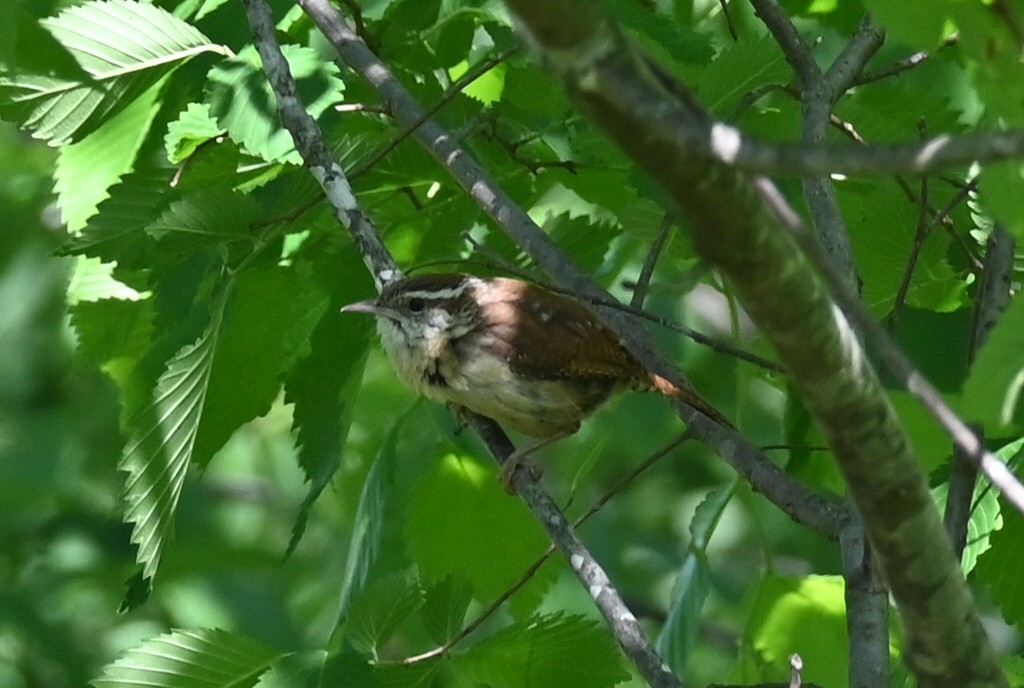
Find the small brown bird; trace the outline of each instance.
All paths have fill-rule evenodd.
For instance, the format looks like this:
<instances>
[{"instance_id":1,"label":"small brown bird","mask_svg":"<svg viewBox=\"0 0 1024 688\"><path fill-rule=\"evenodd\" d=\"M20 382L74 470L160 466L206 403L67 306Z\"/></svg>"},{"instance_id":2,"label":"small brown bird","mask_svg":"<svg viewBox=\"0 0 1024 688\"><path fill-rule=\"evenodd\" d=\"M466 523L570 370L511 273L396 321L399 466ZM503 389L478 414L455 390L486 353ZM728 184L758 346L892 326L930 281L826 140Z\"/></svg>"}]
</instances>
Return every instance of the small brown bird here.
<instances>
[{"instance_id":1,"label":"small brown bird","mask_svg":"<svg viewBox=\"0 0 1024 688\"><path fill-rule=\"evenodd\" d=\"M646 370L612 331L605 327L589 309L574 300L523 280L498 277L487 278L458 273L417 275L387 285L378 298L345 306L342 311L375 314L382 342L401 380L427 397L467 409L544 442L526 450L521 455L578 430L580 422L612 394L624 390L656 390L680 400L722 424L732 425L700 396Z\"/></svg>"}]
</instances>

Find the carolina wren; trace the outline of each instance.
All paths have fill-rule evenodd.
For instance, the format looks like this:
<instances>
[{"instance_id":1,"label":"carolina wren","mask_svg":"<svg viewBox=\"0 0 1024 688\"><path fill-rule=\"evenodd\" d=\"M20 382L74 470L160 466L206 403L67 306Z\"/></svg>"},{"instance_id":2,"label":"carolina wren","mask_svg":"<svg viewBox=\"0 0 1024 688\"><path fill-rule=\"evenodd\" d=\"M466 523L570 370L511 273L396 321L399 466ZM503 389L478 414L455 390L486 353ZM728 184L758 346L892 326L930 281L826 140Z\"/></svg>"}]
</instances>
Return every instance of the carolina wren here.
<instances>
[{"instance_id":1,"label":"carolina wren","mask_svg":"<svg viewBox=\"0 0 1024 688\"><path fill-rule=\"evenodd\" d=\"M624 346L618 336L602 324L592 312L578 302L525 281L500 277L488 278L457 273L416 275L387 285L377 299L357 302L340 309L344 312L366 312L376 316L382 343L402 381L430 398L467 409L527 435L544 440L543 444L576 432L584 419L612 394L624 390L656 390L680 400L717 421L731 427L730 422L693 391L679 387L659 375L650 373Z\"/></svg>"}]
</instances>

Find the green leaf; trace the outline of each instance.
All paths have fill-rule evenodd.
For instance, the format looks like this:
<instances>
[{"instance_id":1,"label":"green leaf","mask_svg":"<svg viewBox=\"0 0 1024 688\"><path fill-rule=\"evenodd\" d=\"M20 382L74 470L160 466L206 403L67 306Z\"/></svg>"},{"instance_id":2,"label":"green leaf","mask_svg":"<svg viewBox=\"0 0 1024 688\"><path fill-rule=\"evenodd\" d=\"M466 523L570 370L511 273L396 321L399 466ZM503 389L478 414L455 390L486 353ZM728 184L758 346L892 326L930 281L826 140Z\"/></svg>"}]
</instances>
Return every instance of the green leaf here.
<instances>
[{"instance_id":1,"label":"green leaf","mask_svg":"<svg viewBox=\"0 0 1024 688\"><path fill-rule=\"evenodd\" d=\"M176 121L170 123L164 140L168 156L168 160L173 163L179 163L189 158L200 146L224 133L210 112L210 105L198 103L189 103L186 110L182 112Z\"/></svg>"},{"instance_id":2,"label":"green leaf","mask_svg":"<svg viewBox=\"0 0 1024 688\"><path fill-rule=\"evenodd\" d=\"M428 582L439 581L451 574L461 576L470 582L480 599L487 601L495 599L515 583L547 548L548 536L519 500L511 499L502 489L493 470L466 456L449 454L439 463L433 473L416 488L409 508L408 533L409 552L419 567L422 578ZM522 615L532 612L552 578L555 569L542 570L513 597Z\"/></svg>"},{"instance_id":3,"label":"green leaf","mask_svg":"<svg viewBox=\"0 0 1024 688\"><path fill-rule=\"evenodd\" d=\"M261 215L260 208L251 195L216 189L191 193L174 202L155 220L145 228L147 234L158 241L161 260L173 257L192 255L207 247L241 241L246 242L255 241L251 225Z\"/></svg>"},{"instance_id":4,"label":"green leaf","mask_svg":"<svg viewBox=\"0 0 1024 688\"><path fill-rule=\"evenodd\" d=\"M264 75L259 57L254 47L249 45L236 56L222 62L209 71L205 98L220 127L227 130L229 136L246 151L265 160L301 164L302 160L295 148L290 134L280 125L275 104L275 97ZM288 44L281 46L307 111L315 118L319 118L330 106L342 101L344 84L336 77L340 70L333 62L325 60L313 49Z\"/></svg>"},{"instance_id":5,"label":"green leaf","mask_svg":"<svg viewBox=\"0 0 1024 688\"><path fill-rule=\"evenodd\" d=\"M389 3L383 19L387 26L386 32L398 34L419 32L431 27L437 22L441 5L441 0L400 0Z\"/></svg>"},{"instance_id":6,"label":"green leaf","mask_svg":"<svg viewBox=\"0 0 1024 688\"><path fill-rule=\"evenodd\" d=\"M1017 297L1012 300L1009 306L990 333L971 368L964 386L960 407L968 418L983 423L990 433L1022 422L1022 390L1024 386L1024 299Z\"/></svg>"},{"instance_id":7,"label":"green leaf","mask_svg":"<svg viewBox=\"0 0 1024 688\"><path fill-rule=\"evenodd\" d=\"M204 51L226 52L225 48L215 45L193 27L154 5L126 0L104 0L71 7L42 23L71 53L92 79L59 77L43 72L6 72L0 75L0 114L31 131L35 137L56 145L80 139L116 114L186 60Z\"/></svg>"},{"instance_id":8,"label":"green leaf","mask_svg":"<svg viewBox=\"0 0 1024 688\"><path fill-rule=\"evenodd\" d=\"M559 246L584 270L590 273L598 272L613 241L621 231L617 225L605 222L595 222L584 216L572 218L566 212L544 223L544 229Z\"/></svg>"},{"instance_id":9,"label":"green leaf","mask_svg":"<svg viewBox=\"0 0 1024 688\"><path fill-rule=\"evenodd\" d=\"M434 33L435 38L429 41L440 65L445 68L451 68L466 60L472 47L473 39L476 28L476 22L473 16L466 14L456 14L446 19L441 25L439 30Z\"/></svg>"},{"instance_id":10,"label":"green leaf","mask_svg":"<svg viewBox=\"0 0 1024 688\"><path fill-rule=\"evenodd\" d=\"M175 353L159 378L148 403L129 422L127 430L128 439L118 468L128 473L123 492L126 522L133 524L131 542L139 546L136 559L142 566L143 577L151 582L158 567L163 548L171 534L175 512L194 447L209 383L217 340L221 327L225 299L223 295L214 302L208 325L198 340Z\"/></svg>"},{"instance_id":11,"label":"green leaf","mask_svg":"<svg viewBox=\"0 0 1024 688\"><path fill-rule=\"evenodd\" d=\"M314 284L303 269L259 266L245 271L237 277L226 311L209 378L208 391L196 437L192 460L203 467L241 424L267 412L280 390L285 371L289 370L299 356L308 351L309 336L327 307L327 295Z\"/></svg>"},{"instance_id":12,"label":"green leaf","mask_svg":"<svg viewBox=\"0 0 1024 688\"><path fill-rule=\"evenodd\" d=\"M532 688L536 686L557 686L561 688L597 688L614 685L629 678L622 664L622 656L606 630L595 622L579 616L556 614L513 624L473 646L469 651L456 657L455 666L472 674L480 683L508 688Z\"/></svg>"},{"instance_id":13,"label":"green leaf","mask_svg":"<svg viewBox=\"0 0 1024 688\"><path fill-rule=\"evenodd\" d=\"M954 3L948 0L864 0L865 7L894 40L903 42L915 48L929 51L938 48L947 31Z\"/></svg>"},{"instance_id":14,"label":"green leaf","mask_svg":"<svg viewBox=\"0 0 1024 688\"><path fill-rule=\"evenodd\" d=\"M984 191L981 203L986 211L998 222L1004 225L1020 245L1024 242L1024 219L1020 212L1019 200L1024 194L1024 166L1015 161L988 164L983 168L980 176L979 185Z\"/></svg>"},{"instance_id":15,"label":"green leaf","mask_svg":"<svg viewBox=\"0 0 1024 688\"><path fill-rule=\"evenodd\" d=\"M696 32L689 28L685 22L678 21L664 13L647 7L639 8L628 0L616 0L606 4L613 18L623 26L631 30L644 48L658 55L664 55L683 64L692 65L707 65L714 56L713 40L710 34Z\"/></svg>"},{"instance_id":16,"label":"green leaf","mask_svg":"<svg viewBox=\"0 0 1024 688\"><path fill-rule=\"evenodd\" d=\"M366 587L354 598L346 616L346 636L355 649L375 657L379 649L391 636L400 625L424 604L424 592L415 578L403 573L395 573L375 580Z\"/></svg>"},{"instance_id":17,"label":"green leaf","mask_svg":"<svg viewBox=\"0 0 1024 688\"><path fill-rule=\"evenodd\" d=\"M289 547L289 553L297 545L313 503L328 484L339 467L348 431L352 409L359 390L373 326L372 318L339 317L340 307L357 300L372 289L369 278L353 246L349 244L339 249L322 247L309 262L313 280L329 297L326 315L321 318L310 336L309 353L297 361L285 381L286 402L294 405L292 430L296 435L299 465L309 482L309 488L300 510Z\"/></svg>"},{"instance_id":18,"label":"green leaf","mask_svg":"<svg viewBox=\"0 0 1024 688\"><path fill-rule=\"evenodd\" d=\"M439 658L429 658L411 665L399 664L377 664L374 668L372 677L375 681L372 685L382 688L431 688L436 685L434 680L442 667L449 664L446 660ZM340 684L341 685L367 685L363 683Z\"/></svg>"},{"instance_id":19,"label":"green leaf","mask_svg":"<svg viewBox=\"0 0 1024 688\"><path fill-rule=\"evenodd\" d=\"M122 688L146 686L159 686L165 688L246 688L256 685L261 675L286 654L277 649L253 639L219 629L202 629L194 631L174 631L149 640L104 668L102 676L91 683L96 688Z\"/></svg>"},{"instance_id":20,"label":"green leaf","mask_svg":"<svg viewBox=\"0 0 1024 688\"><path fill-rule=\"evenodd\" d=\"M857 259L857 267L863 282L863 297L867 306L875 313L888 312L893 306L911 254L918 222L918 208L907 200L895 185L872 185L869 189L855 182L837 188ZM948 261L949 235L936 229L927 236L919 253L906 298L909 305L941 312L955 311L964 304L966 281L953 271Z\"/></svg>"},{"instance_id":21,"label":"green leaf","mask_svg":"<svg viewBox=\"0 0 1024 688\"><path fill-rule=\"evenodd\" d=\"M105 261L115 261L122 267L150 267L153 259L151 253L156 248L153 238L144 231L145 227L156 220L180 195L170 185L174 171L166 169L147 169L126 175L123 180L110 188L109 197L97 206L97 213L90 218L82 231L69 239L64 248L68 254L98 257Z\"/></svg>"},{"instance_id":22,"label":"green leaf","mask_svg":"<svg viewBox=\"0 0 1024 688\"><path fill-rule=\"evenodd\" d=\"M133 288L113 278L113 263L103 263L98 259L83 256L79 256L75 263L67 289L67 298L70 305L84 302L101 300L110 298L114 299L134 301L141 299L143 295Z\"/></svg>"},{"instance_id":23,"label":"green leaf","mask_svg":"<svg viewBox=\"0 0 1024 688\"><path fill-rule=\"evenodd\" d=\"M353 527L340 598L340 618L345 619L352 602L374 578L405 570L410 562L404 534L408 518L411 487L421 480L424 472L430 469L436 446L436 432L423 411L423 404L418 404L391 428L363 486Z\"/></svg>"},{"instance_id":24,"label":"green leaf","mask_svg":"<svg viewBox=\"0 0 1024 688\"><path fill-rule=\"evenodd\" d=\"M760 86L768 84L786 84L792 79L791 70L778 45L767 33L758 40L731 42L708 65L700 67L695 82L695 89L702 104L716 114L729 115L743 96Z\"/></svg>"},{"instance_id":25,"label":"green leaf","mask_svg":"<svg viewBox=\"0 0 1024 688\"><path fill-rule=\"evenodd\" d=\"M78 338L78 353L85 359L97 364L120 385L126 384L131 372L148 350L153 334L153 319L152 304L151 300L133 301L106 299L93 302L80 302L71 309L71 321Z\"/></svg>"},{"instance_id":26,"label":"green leaf","mask_svg":"<svg viewBox=\"0 0 1024 688\"><path fill-rule=\"evenodd\" d=\"M1002 503L1001 508L1003 527L990 535L990 549L978 558L976 570L979 579L987 585L994 601L998 605L1004 619L1019 629L1024 628L1024 578L1020 575L1024 567L1021 544L1024 540L1024 518L1016 508Z\"/></svg>"},{"instance_id":27,"label":"green leaf","mask_svg":"<svg viewBox=\"0 0 1024 688\"><path fill-rule=\"evenodd\" d=\"M711 589L711 568L706 555L706 547L726 507L735 493L737 484L735 480L730 484L709 492L696 510L690 525L691 544L673 587L671 600L666 621L656 640L656 648L661 656L677 675L684 675L690 653L697 638L697 633L702 622L701 612Z\"/></svg>"},{"instance_id":28,"label":"green leaf","mask_svg":"<svg viewBox=\"0 0 1024 688\"><path fill-rule=\"evenodd\" d=\"M98 204L107 197L108 190L124 174L129 171L156 115L160 91L158 85L140 97L81 141L61 147L55 173L55 187L62 216L70 232L76 232L84 227L87 219L96 212Z\"/></svg>"},{"instance_id":29,"label":"green leaf","mask_svg":"<svg viewBox=\"0 0 1024 688\"><path fill-rule=\"evenodd\" d=\"M841 576L811 576L803 578L791 578L768 574L762 581L755 596L753 608L748 620L741 647L742 682L788 681L790 673L789 656L796 652L804 660L803 680L821 685L844 686L848 683L849 644L846 631L844 584Z\"/></svg>"},{"instance_id":30,"label":"green leaf","mask_svg":"<svg viewBox=\"0 0 1024 688\"><path fill-rule=\"evenodd\" d=\"M432 640L443 645L462 629L466 612L472 599L472 583L456 575L449 575L426 591L422 614L424 625Z\"/></svg>"}]
</instances>

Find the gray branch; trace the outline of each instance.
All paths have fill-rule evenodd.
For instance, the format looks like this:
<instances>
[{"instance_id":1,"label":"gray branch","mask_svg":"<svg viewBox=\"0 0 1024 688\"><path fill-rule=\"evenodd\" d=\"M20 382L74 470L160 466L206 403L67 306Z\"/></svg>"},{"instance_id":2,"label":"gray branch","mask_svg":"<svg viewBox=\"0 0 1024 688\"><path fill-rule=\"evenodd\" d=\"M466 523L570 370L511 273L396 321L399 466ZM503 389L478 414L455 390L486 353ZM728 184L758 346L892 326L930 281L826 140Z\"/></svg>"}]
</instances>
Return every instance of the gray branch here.
<instances>
[{"instance_id":1,"label":"gray branch","mask_svg":"<svg viewBox=\"0 0 1024 688\"><path fill-rule=\"evenodd\" d=\"M247 16L266 75L275 95L279 117L290 134L306 166L321 186L338 219L351 233L367 267L376 281L378 290L385 284L401 277L401 271L380 239L375 225L360 209L344 171L328 150L316 121L308 112L297 91L296 84L276 37L272 15L269 7L264 0L244 0Z\"/></svg>"}]
</instances>

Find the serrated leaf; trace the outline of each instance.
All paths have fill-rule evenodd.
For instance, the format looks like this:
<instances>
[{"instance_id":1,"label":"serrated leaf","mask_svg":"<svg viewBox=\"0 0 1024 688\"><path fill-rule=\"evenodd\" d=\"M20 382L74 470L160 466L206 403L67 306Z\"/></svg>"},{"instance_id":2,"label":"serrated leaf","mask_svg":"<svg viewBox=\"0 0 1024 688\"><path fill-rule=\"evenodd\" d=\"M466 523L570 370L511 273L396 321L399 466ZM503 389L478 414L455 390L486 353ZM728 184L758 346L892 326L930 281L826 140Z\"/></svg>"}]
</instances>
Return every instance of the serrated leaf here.
<instances>
[{"instance_id":1,"label":"serrated leaf","mask_svg":"<svg viewBox=\"0 0 1024 688\"><path fill-rule=\"evenodd\" d=\"M481 683L509 688L532 688L536 686L557 686L561 688L597 688L614 685L630 678L623 666L620 653L606 630L593 621L582 617L557 614L514 624L478 643L465 653L455 657L454 665L471 673Z\"/></svg>"},{"instance_id":2,"label":"serrated leaf","mask_svg":"<svg viewBox=\"0 0 1024 688\"><path fill-rule=\"evenodd\" d=\"M509 499L502 489L493 471L469 457L449 453L443 458L432 474L417 487L411 501L407 531L409 551L419 568L422 578L428 582L439 581L451 574L462 576L471 583L482 600L494 600L514 584L544 551L549 541L546 534L520 501ZM556 570L543 569L517 593L520 614L531 613Z\"/></svg>"},{"instance_id":3,"label":"serrated leaf","mask_svg":"<svg viewBox=\"0 0 1024 688\"><path fill-rule=\"evenodd\" d=\"M149 403L138 412L128 424L127 433L128 437L118 469L128 473L123 491L125 506L125 522L133 524L131 542L138 546L136 559L142 566L143 578L151 582L157 570L164 546L172 531L175 512L192 454L205 400L224 308L224 296L214 302L209 322L200 338L195 342L181 349L169 360L152 393Z\"/></svg>"},{"instance_id":4,"label":"serrated leaf","mask_svg":"<svg viewBox=\"0 0 1024 688\"><path fill-rule=\"evenodd\" d=\"M253 46L248 46L237 55L220 63L209 71L206 92L206 101L221 127L227 130L229 136L247 152L265 160L301 164L302 160L295 148L290 134L280 124L275 105L275 97L264 75L258 55ZM332 62L323 60L319 53L313 49L287 44L281 47L307 111L315 118L319 118L330 106L342 101L343 82L336 77L340 69Z\"/></svg>"},{"instance_id":5,"label":"serrated leaf","mask_svg":"<svg viewBox=\"0 0 1024 688\"><path fill-rule=\"evenodd\" d=\"M1024 194L1024 166L1015 161L987 164L982 170L979 182L980 188L984 189L984 194L980 200L986 211L997 221L1003 224L1014 237L1019 245L1024 244L1024 219L1020 214L1019 200Z\"/></svg>"},{"instance_id":6,"label":"serrated leaf","mask_svg":"<svg viewBox=\"0 0 1024 688\"><path fill-rule=\"evenodd\" d=\"M596 222L587 217L570 218L566 213L544 223L544 229L559 246L584 270L592 274L598 272L613 241L621 231L617 225L609 222Z\"/></svg>"},{"instance_id":7,"label":"serrated leaf","mask_svg":"<svg viewBox=\"0 0 1024 688\"><path fill-rule=\"evenodd\" d=\"M137 97L188 59L204 51L227 52L225 48L211 43L201 32L155 5L127 0L100 0L71 7L42 23L91 76L91 80L62 78L44 73L6 72L0 75L0 113L32 132L33 136L55 145L80 139L123 109Z\"/></svg>"},{"instance_id":8,"label":"serrated leaf","mask_svg":"<svg viewBox=\"0 0 1024 688\"><path fill-rule=\"evenodd\" d=\"M990 433L1022 420L1022 392L1024 388L1024 299L1018 297L1013 299L986 340L970 370L964 385L961 407L970 419L983 423Z\"/></svg>"},{"instance_id":9,"label":"serrated leaf","mask_svg":"<svg viewBox=\"0 0 1024 688\"><path fill-rule=\"evenodd\" d=\"M1003 520L1003 527L990 536L990 549L978 558L975 570L980 580L988 586L993 600L998 605L1004 619L1019 629L1024 627L1024 561L1020 544L1024 541L1024 517L1012 505L1001 509Z\"/></svg>"},{"instance_id":10,"label":"serrated leaf","mask_svg":"<svg viewBox=\"0 0 1024 688\"><path fill-rule=\"evenodd\" d=\"M200 103L189 103L186 110L179 115L178 119L168 125L167 133L164 139L169 161L173 163L179 163L190 157L199 146L224 133L211 114L209 105Z\"/></svg>"},{"instance_id":11,"label":"serrated leaf","mask_svg":"<svg viewBox=\"0 0 1024 688\"><path fill-rule=\"evenodd\" d=\"M187 255L197 252L204 247L239 241L254 241L251 225L260 215L260 207L251 195L227 190L216 189L193 192L174 202L156 219L144 228L146 233L158 242L162 258Z\"/></svg>"},{"instance_id":12,"label":"serrated leaf","mask_svg":"<svg viewBox=\"0 0 1024 688\"><path fill-rule=\"evenodd\" d=\"M346 637L355 649L375 657L381 645L387 641L399 626L424 603L424 594L419 582L407 574L396 573L376 579L362 590L349 607L346 617Z\"/></svg>"},{"instance_id":13,"label":"serrated leaf","mask_svg":"<svg viewBox=\"0 0 1024 688\"><path fill-rule=\"evenodd\" d=\"M196 437L192 460L203 467L241 424L268 412L280 389L284 374L308 348L309 335L327 308L327 296L298 268L263 267L248 269L237 277L226 311L209 378L208 392Z\"/></svg>"},{"instance_id":14,"label":"serrated leaf","mask_svg":"<svg viewBox=\"0 0 1024 688\"><path fill-rule=\"evenodd\" d=\"M76 232L84 227L88 218L96 212L98 204L107 197L108 189L130 170L157 112L160 86L159 83L82 140L61 147L54 176L57 195L62 217L69 232Z\"/></svg>"},{"instance_id":15,"label":"serrated leaf","mask_svg":"<svg viewBox=\"0 0 1024 688\"><path fill-rule=\"evenodd\" d=\"M371 289L369 278L351 244L340 250L320 250L311 262L312 279L330 296L327 311L311 334L308 355L299 359L285 380L286 402L294 405L292 430L296 435L299 465L310 485L300 509L289 546L289 552L294 548L302 534L310 508L339 467L348 430L353 402L357 395L371 339L372 320L367 318L339 317L338 312L342 306L357 300Z\"/></svg>"},{"instance_id":16,"label":"serrated leaf","mask_svg":"<svg viewBox=\"0 0 1024 688\"><path fill-rule=\"evenodd\" d=\"M194 631L177 630L149 640L104 668L102 676L91 682L94 688L137 688L143 686L159 686L163 688L245 688L256 685L261 675L286 654L278 649L256 640L220 629L203 629Z\"/></svg>"},{"instance_id":17,"label":"serrated leaf","mask_svg":"<svg viewBox=\"0 0 1024 688\"><path fill-rule=\"evenodd\" d=\"M433 640L439 644L444 644L462 628L466 612L472 599L473 588L470 582L459 576L449 575L425 592L424 604L421 612L425 628Z\"/></svg>"},{"instance_id":18,"label":"serrated leaf","mask_svg":"<svg viewBox=\"0 0 1024 688\"><path fill-rule=\"evenodd\" d=\"M96 214L91 217L82 231L70 237L63 250L71 255L84 255L96 257L108 262L115 261L122 267L149 267L152 260L150 253L155 247L152 237L145 233L145 227L156 220L160 215L180 195L170 186L174 171L165 169L149 169L129 174L109 190L109 198L100 203Z\"/></svg>"}]
</instances>

